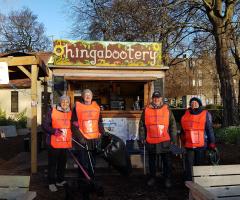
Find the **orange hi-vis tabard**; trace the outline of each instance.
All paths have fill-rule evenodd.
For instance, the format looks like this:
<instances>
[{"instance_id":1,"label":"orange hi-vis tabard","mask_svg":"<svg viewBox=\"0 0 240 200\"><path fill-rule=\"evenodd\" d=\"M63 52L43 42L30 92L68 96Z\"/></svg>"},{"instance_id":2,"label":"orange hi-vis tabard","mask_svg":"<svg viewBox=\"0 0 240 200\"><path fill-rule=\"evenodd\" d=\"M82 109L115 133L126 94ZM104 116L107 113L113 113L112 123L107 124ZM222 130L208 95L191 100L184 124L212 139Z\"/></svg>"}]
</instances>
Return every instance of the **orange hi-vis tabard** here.
<instances>
[{"instance_id":1,"label":"orange hi-vis tabard","mask_svg":"<svg viewBox=\"0 0 240 200\"><path fill-rule=\"evenodd\" d=\"M98 124L99 124L100 108L96 102L94 101L89 105L83 104L79 102L76 102L76 111L78 119L79 129L80 131L86 139L96 139L100 137L99 127Z\"/></svg>"},{"instance_id":2,"label":"orange hi-vis tabard","mask_svg":"<svg viewBox=\"0 0 240 200\"><path fill-rule=\"evenodd\" d=\"M167 141L170 141L170 137L168 131L169 125L169 121L170 113L167 105L163 105L162 108L158 109L154 109L148 106L145 110L145 123L147 131L147 134L146 141L151 144L155 144Z\"/></svg>"},{"instance_id":3,"label":"orange hi-vis tabard","mask_svg":"<svg viewBox=\"0 0 240 200\"><path fill-rule=\"evenodd\" d=\"M198 114L197 115L191 114L189 110L187 110L183 116L181 120L181 124L184 132L184 138L185 142L184 146L187 148L203 147L204 145L204 135L206 119L207 111L205 110Z\"/></svg>"},{"instance_id":4,"label":"orange hi-vis tabard","mask_svg":"<svg viewBox=\"0 0 240 200\"><path fill-rule=\"evenodd\" d=\"M55 108L54 109L53 107L51 116L52 120L52 127L55 129L61 129L61 134L60 132L55 134L51 135L51 146L54 148L72 148L72 139L71 124L70 120L71 120L72 113L71 111L67 112L63 112L59 111Z\"/></svg>"}]
</instances>

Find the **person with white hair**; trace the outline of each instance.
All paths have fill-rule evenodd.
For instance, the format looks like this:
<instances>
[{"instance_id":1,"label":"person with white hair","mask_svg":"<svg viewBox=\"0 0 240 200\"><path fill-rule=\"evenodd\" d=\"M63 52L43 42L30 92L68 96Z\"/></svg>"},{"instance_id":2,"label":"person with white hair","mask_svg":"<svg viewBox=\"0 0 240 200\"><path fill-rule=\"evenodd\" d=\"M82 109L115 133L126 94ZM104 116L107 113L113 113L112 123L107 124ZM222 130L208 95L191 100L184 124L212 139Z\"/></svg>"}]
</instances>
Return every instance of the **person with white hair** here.
<instances>
[{"instance_id":1,"label":"person with white hair","mask_svg":"<svg viewBox=\"0 0 240 200\"><path fill-rule=\"evenodd\" d=\"M57 106L52 108L48 113L42 125L43 129L47 134L46 141L48 148L48 173L49 189L51 192L55 192L58 190L57 186L62 188L66 182L64 179L67 157L67 149L72 147L72 138L71 123L71 119L72 113L70 109L70 98L65 95L60 97L59 103L60 102Z\"/></svg>"},{"instance_id":2,"label":"person with white hair","mask_svg":"<svg viewBox=\"0 0 240 200\"><path fill-rule=\"evenodd\" d=\"M97 149L97 145L99 141L101 134L104 134L104 130L102 122L102 118L100 114L100 108L98 104L94 101L92 101L93 97L93 92L89 89L85 89L82 93L82 102L76 102L73 109L71 123L72 121L73 144L76 151L77 157L79 161L86 171L91 178L94 178L95 158ZM83 199L89 199L89 195L86 191L83 194ZM79 169L79 177L83 177L82 171Z\"/></svg>"}]
</instances>

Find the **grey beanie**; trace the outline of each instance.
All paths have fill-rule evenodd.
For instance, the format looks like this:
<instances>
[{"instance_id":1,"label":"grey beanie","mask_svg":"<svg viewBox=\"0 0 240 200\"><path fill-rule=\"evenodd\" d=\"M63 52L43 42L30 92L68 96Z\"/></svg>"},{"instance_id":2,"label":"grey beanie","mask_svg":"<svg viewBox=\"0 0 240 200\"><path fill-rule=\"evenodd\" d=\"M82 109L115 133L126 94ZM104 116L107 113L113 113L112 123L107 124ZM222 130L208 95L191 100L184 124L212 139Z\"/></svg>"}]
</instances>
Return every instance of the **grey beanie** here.
<instances>
[{"instance_id":1,"label":"grey beanie","mask_svg":"<svg viewBox=\"0 0 240 200\"><path fill-rule=\"evenodd\" d=\"M59 100L60 104L63 100L68 100L66 101L70 102L70 97L66 95L62 95Z\"/></svg>"}]
</instances>

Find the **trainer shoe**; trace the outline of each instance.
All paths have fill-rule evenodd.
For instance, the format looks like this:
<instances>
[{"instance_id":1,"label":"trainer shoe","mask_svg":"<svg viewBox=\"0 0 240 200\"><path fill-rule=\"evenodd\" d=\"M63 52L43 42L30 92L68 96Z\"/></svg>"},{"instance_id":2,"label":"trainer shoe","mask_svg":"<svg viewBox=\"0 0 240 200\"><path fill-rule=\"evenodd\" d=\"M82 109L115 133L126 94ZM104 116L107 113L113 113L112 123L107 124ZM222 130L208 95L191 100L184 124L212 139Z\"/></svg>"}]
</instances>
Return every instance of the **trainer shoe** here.
<instances>
[{"instance_id":1,"label":"trainer shoe","mask_svg":"<svg viewBox=\"0 0 240 200\"><path fill-rule=\"evenodd\" d=\"M65 180L61 182L57 182L56 185L60 187L63 187L67 182Z\"/></svg>"},{"instance_id":2,"label":"trainer shoe","mask_svg":"<svg viewBox=\"0 0 240 200\"><path fill-rule=\"evenodd\" d=\"M49 186L49 190L52 192L54 192L58 191L58 190L55 184L50 184Z\"/></svg>"}]
</instances>

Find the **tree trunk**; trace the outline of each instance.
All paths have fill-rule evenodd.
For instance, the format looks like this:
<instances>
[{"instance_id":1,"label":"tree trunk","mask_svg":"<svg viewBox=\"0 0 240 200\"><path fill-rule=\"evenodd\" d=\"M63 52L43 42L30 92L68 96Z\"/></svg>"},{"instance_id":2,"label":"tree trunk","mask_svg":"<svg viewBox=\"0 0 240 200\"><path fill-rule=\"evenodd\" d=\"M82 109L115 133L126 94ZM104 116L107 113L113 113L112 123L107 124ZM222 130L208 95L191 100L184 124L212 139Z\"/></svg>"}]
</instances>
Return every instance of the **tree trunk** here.
<instances>
[{"instance_id":1,"label":"tree trunk","mask_svg":"<svg viewBox=\"0 0 240 200\"><path fill-rule=\"evenodd\" d=\"M240 80L238 77L238 117L240 113Z\"/></svg>"},{"instance_id":2,"label":"tree trunk","mask_svg":"<svg viewBox=\"0 0 240 200\"><path fill-rule=\"evenodd\" d=\"M229 62L228 53L228 38L226 32L226 30L222 30L220 27L218 31L217 29L217 34L215 35L216 45L216 60L217 70L219 75L221 87L220 92L222 98L223 104L223 126L228 126L237 125L239 122L238 109L235 92L234 91L234 87L232 74Z\"/></svg>"}]
</instances>

